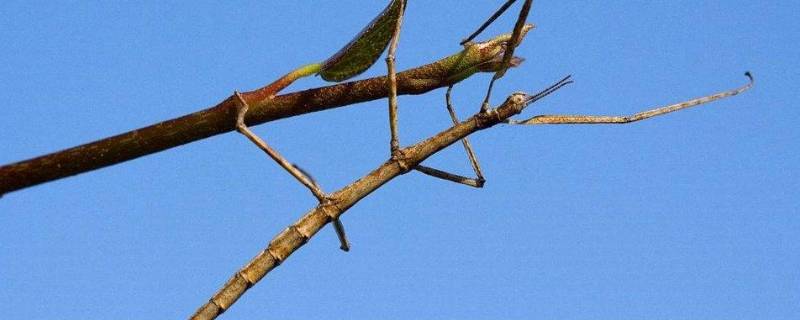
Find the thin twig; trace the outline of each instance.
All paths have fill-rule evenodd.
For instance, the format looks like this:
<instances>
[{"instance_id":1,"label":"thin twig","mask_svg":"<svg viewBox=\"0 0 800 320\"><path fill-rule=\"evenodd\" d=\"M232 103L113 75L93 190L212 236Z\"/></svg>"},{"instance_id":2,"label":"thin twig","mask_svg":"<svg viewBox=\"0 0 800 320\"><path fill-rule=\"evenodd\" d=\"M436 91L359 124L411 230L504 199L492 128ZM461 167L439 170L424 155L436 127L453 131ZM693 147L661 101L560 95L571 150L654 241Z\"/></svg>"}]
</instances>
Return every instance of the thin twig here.
<instances>
[{"instance_id":1,"label":"thin twig","mask_svg":"<svg viewBox=\"0 0 800 320\"><path fill-rule=\"evenodd\" d=\"M508 124L523 125L562 124L622 124L634 122L692 107L739 94L751 88L754 83L754 78L750 72L745 73L749 80L747 84L735 89L714 94L670 105L648 110L627 116L605 116L583 115L538 115L526 120L518 121L512 119L508 120Z\"/></svg>"}]
</instances>

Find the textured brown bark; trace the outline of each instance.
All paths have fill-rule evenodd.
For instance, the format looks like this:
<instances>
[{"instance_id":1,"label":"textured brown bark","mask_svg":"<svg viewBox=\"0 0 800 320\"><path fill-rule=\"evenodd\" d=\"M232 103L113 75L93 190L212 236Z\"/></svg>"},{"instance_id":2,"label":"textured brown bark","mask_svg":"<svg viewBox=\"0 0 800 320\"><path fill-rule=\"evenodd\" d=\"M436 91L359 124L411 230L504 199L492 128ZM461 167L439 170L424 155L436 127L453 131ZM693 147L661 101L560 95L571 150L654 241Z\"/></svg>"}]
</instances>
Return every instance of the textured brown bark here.
<instances>
[{"instance_id":1,"label":"textured brown bark","mask_svg":"<svg viewBox=\"0 0 800 320\"><path fill-rule=\"evenodd\" d=\"M191 319L214 319L224 312L250 288L307 242L325 225L340 216L359 201L394 178L419 167L420 163L437 152L477 131L488 128L503 122L513 124L616 123L626 123L681 110L736 95L753 87L752 75L748 71L749 82L738 88L638 113L632 116L537 116L525 121L511 121L511 117L523 111L526 106L570 83L568 76L554 85L535 95L531 96L521 93L512 94L498 109L490 109L485 113L479 113L430 138L411 146L397 150L390 159L368 174L330 195L330 201L323 202L273 238L269 245L232 276L212 298L197 310ZM464 177L453 177L453 182Z\"/></svg>"},{"instance_id":2,"label":"textured brown bark","mask_svg":"<svg viewBox=\"0 0 800 320\"><path fill-rule=\"evenodd\" d=\"M250 288L302 246L329 222L340 217L345 211L392 179L407 172L435 153L473 133L495 125L522 111L527 104L526 95L517 93L512 95L499 107L483 114L478 114L434 136L407 148L399 149L398 156L393 157L373 171L331 195L331 201L317 206L273 238L267 247L258 254L246 265L234 274L212 298L198 309L191 319L214 319L225 311Z\"/></svg>"},{"instance_id":3,"label":"textured brown bark","mask_svg":"<svg viewBox=\"0 0 800 320\"><path fill-rule=\"evenodd\" d=\"M232 96L213 107L174 119L61 151L0 167L0 195L39 184L105 167L209 137L234 130L236 117L236 102ZM386 76L382 76L286 94L269 99L262 98L262 89L241 94L251 106L246 121L250 126L280 119L387 97L388 87ZM420 94L453 84L453 80L448 80L449 71L433 63L396 74L399 94Z\"/></svg>"}]
</instances>

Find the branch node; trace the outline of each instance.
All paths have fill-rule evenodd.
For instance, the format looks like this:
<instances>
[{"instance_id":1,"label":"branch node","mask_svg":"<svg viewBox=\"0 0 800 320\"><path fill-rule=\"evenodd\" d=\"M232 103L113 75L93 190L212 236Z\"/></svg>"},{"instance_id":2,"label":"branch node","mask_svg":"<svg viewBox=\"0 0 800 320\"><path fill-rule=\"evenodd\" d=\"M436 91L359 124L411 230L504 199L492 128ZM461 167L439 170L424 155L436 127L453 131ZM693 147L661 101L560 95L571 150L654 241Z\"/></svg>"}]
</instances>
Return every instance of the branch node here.
<instances>
[{"instance_id":1,"label":"branch node","mask_svg":"<svg viewBox=\"0 0 800 320\"><path fill-rule=\"evenodd\" d=\"M270 246L264 251L274 260L275 266L275 267L279 266L282 264L283 260L278 257L278 255L277 255L270 250L274 249Z\"/></svg>"},{"instance_id":2,"label":"branch node","mask_svg":"<svg viewBox=\"0 0 800 320\"><path fill-rule=\"evenodd\" d=\"M238 103L235 104L237 112L236 126L236 130L240 133L246 135L245 130L246 132L246 127L244 119L249 107L248 103L246 102L244 98L238 90L234 90L234 95L236 98Z\"/></svg>"},{"instance_id":3,"label":"branch node","mask_svg":"<svg viewBox=\"0 0 800 320\"><path fill-rule=\"evenodd\" d=\"M480 129L484 129L490 127L494 125L500 121L502 121L501 117L495 108L488 108L484 111L482 111L475 115L476 126Z\"/></svg>"},{"instance_id":4,"label":"branch node","mask_svg":"<svg viewBox=\"0 0 800 320\"><path fill-rule=\"evenodd\" d=\"M311 236L304 233L300 231L300 230L296 225L292 225L288 228L291 228L295 232L300 235L300 236L303 240L302 243L307 243Z\"/></svg>"},{"instance_id":5,"label":"branch node","mask_svg":"<svg viewBox=\"0 0 800 320\"><path fill-rule=\"evenodd\" d=\"M410 171L415 167L410 164L409 165L408 156L406 153L405 149L397 149L392 152L392 157L391 155L390 161L396 163L400 169L402 175Z\"/></svg>"},{"instance_id":6,"label":"branch node","mask_svg":"<svg viewBox=\"0 0 800 320\"><path fill-rule=\"evenodd\" d=\"M325 215L329 217L330 221L334 220L338 218L338 213L344 212L340 206L339 207L340 200L330 195L326 197L324 201L320 202L319 206L321 210L325 213Z\"/></svg>"}]
</instances>

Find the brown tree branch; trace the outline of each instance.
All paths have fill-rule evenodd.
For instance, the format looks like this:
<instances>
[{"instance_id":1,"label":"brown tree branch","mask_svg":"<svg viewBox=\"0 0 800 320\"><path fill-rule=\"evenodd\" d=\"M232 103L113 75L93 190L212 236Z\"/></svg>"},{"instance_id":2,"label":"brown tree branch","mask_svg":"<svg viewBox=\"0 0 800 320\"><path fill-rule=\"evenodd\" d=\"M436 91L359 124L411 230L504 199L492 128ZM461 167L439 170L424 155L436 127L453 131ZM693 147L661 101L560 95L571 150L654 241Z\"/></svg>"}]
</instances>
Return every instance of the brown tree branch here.
<instances>
[{"instance_id":1,"label":"brown tree branch","mask_svg":"<svg viewBox=\"0 0 800 320\"><path fill-rule=\"evenodd\" d=\"M220 134L235 130L238 102L236 97L232 96L213 107L177 118L57 152L6 165L0 167L0 195L43 183L109 166ZM250 126L299 115L387 97L388 93L387 76L373 78L311 89L277 96L268 100L262 89L242 93L243 98L250 106L245 123ZM440 61L397 73L397 94L422 94L435 89L449 86L461 80L452 76L454 71L441 67Z\"/></svg>"},{"instance_id":2,"label":"brown tree branch","mask_svg":"<svg viewBox=\"0 0 800 320\"><path fill-rule=\"evenodd\" d=\"M400 149L388 160L370 173L330 195L331 201L320 204L273 238L267 247L233 275L213 297L197 310L191 319L214 319L229 308L250 288L307 242L323 227L328 223L339 218L343 213L362 199L394 178L410 171L427 158L473 133L510 120L511 117L523 111L525 107L572 82L568 76L534 96L516 92L508 97L502 105L495 109L479 112L463 122L458 123L436 135L414 145ZM688 101L677 105L694 105L708 103L749 89L752 83L738 89Z\"/></svg>"},{"instance_id":3,"label":"brown tree branch","mask_svg":"<svg viewBox=\"0 0 800 320\"><path fill-rule=\"evenodd\" d=\"M197 310L191 319L214 319L226 310L251 287L259 281L269 272L279 265L304 244L329 222L340 217L344 212L365 197L392 179L408 172L433 154L477 131L491 127L519 113L529 104L544 96L542 95L531 96L523 93L513 93L500 107L476 115L430 138L411 146L400 149L388 160L372 172L330 195L331 201L320 204L276 236L269 244L267 248L262 251L245 266L234 274L211 299Z\"/></svg>"}]
</instances>

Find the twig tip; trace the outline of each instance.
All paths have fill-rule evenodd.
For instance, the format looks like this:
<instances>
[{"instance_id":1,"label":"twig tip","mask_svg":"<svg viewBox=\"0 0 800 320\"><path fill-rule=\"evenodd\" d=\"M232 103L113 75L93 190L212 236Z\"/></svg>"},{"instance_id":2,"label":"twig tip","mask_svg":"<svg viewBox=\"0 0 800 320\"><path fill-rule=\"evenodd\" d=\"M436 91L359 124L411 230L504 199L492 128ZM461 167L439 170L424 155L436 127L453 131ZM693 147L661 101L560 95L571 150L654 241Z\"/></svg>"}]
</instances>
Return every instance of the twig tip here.
<instances>
[{"instance_id":1,"label":"twig tip","mask_svg":"<svg viewBox=\"0 0 800 320\"><path fill-rule=\"evenodd\" d=\"M749 78L750 82L752 83L754 82L754 78L751 72L749 71L744 72L745 76Z\"/></svg>"}]
</instances>

